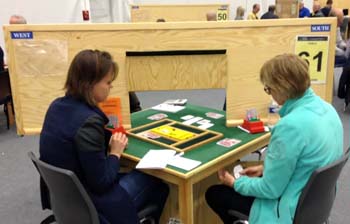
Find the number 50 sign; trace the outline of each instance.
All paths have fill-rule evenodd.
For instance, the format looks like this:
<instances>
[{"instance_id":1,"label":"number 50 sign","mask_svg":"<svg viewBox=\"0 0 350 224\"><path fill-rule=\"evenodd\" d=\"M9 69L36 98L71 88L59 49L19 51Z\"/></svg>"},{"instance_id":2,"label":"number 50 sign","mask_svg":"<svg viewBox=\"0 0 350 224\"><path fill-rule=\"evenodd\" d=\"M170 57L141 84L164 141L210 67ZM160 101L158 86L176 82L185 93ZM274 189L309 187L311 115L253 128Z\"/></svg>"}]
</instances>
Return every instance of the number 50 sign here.
<instances>
[{"instance_id":1,"label":"number 50 sign","mask_svg":"<svg viewBox=\"0 0 350 224\"><path fill-rule=\"evenodd\" d=\"M306 60L309 65L309 70L311 81L314 83L325 83L327 70L327 64L328 54L329 40L328 36L297 36L295 48L295 53Z\"/></svg>"},{"instance_id":2,"label":"number 50 sign","mask_svg":"<svg viewBox=\"0 0 350 224\"><path fill-rule=\"evenodd\" d=\"M228 19L228 12L227 8L223 7L224 8L219 8L217 11L217 21L227 21Z\"/></svg>"}]
</instances>

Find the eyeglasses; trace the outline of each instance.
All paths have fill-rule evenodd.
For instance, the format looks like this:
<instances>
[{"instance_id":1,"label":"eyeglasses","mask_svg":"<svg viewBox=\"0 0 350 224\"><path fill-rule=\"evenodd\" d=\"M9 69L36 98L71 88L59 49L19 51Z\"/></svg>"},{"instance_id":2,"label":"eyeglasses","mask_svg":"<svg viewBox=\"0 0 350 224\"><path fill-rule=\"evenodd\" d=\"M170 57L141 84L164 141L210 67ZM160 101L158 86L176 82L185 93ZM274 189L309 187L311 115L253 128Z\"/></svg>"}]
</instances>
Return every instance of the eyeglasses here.
<instances>
[{"instance_id":1,"label":"eyeglasses","mask_svg":"<svg viewBox=\"0 0 350 224\"><path fill-rule=\"evenodd\" d=\"M266 91L266 94L271 95L271 88L265 85L264 88L265 93Z\"/></svg>"}]
</instances>

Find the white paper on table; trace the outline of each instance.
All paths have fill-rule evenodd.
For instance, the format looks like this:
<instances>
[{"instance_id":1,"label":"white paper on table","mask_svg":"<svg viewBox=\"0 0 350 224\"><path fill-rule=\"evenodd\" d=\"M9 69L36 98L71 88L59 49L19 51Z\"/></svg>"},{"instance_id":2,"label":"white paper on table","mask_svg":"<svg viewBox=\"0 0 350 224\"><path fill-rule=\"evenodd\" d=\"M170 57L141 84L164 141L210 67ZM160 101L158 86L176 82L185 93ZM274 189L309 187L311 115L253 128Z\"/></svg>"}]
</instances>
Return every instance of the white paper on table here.
<instances>
[{"instance_id":1,"label":"white paper on table","mask_svg":"<svg viewBox=\"0 0 350 224\"><path fill-rule=\"evenodd\" d=\"M182 124L189 125L190 125L199 121L203 119L202 117L195 117L193 118L192 118L182 122Z\"/></svg>"},{"instance_id":2,"label":"white paper on table","mask_svg":"<svg viewBox=\"0 0 350 224\"><path fill-rule=\"evenodd\" d=\"M179 156L173 156L173 158L168 162L168 166L169 165L183 169L187 171L191 170L196 167L200 165L201 163L202 162L186 158Z\"/></svg>"},{"instance_id":3,"label":"white paper on table","mask_svg":"<svg viewBox=\"0 0 350 224\"><path fill-rule=\"evenodd\" d=\"M192 115L187 115L180 118L183 120L188 120L194 118L194 116Z\"/></svg>"},{"instance_id":4,"label":"white paper on table","mask_svg":"<svg viewBox=\"0 0 350 224\"><path fill-rule=\"evenodd\" d=\"M165 168L168 163L174 156L176 152L175 150L165 149L157 150L151 149L146 153L136 166L137 169L161 169Z\"/></svg>"},{"instance_id":5,"label":"white paper on table","mask_svg":"<svg viewBox=\"0 0 350 224\"><path fill-rule=\"evenodd\" d=\"M198 127L198 128L203 129L204 129L204 130L209 128L213 126L215 124L211 123L205 123L207 124L203 124L199 126Z\"/></svg>"},{"instance_id":6,"label":"white paper on table","mask_svg":"<svg viewBox=\"0 0 350 224\"><path fill-rule=\"evenodd\" d=\"M153 106L152 109L160 111L170 112L175 113L181 110L185 109L185 106L181 106L166 104L158 104L160 105Z\"/></svg>"}]
</instances>

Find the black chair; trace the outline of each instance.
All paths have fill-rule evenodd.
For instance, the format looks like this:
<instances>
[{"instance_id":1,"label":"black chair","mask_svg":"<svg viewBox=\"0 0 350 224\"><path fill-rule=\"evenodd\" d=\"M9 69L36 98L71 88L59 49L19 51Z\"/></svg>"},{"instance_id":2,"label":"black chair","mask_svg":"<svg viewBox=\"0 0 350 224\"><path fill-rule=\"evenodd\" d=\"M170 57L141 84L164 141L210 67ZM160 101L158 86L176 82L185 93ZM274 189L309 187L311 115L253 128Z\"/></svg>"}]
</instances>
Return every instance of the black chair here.
<instances>
[{"instance_id":1,"label":"black chair","mask_svg":"<svg viewBox=\"0 0 350 224\"><path fill-rule=\"evenodd\" d=\"M349 157L349 149L342 157L342 158L324 167L322 167L314 171L306 185L303 190L298 202L294 219L294 224L302 224L313 223L315 224L328 223L328 219L335 199L336 193L336 183L342 169L347 161Z\"/></svg>"},{"instance_id":2,"label":"black chair","mask_svg":"<svg viewBox=\"0 0 350 224\"><path fill-rule=\"evenodd\" d=\"M38 159L33 152L29 152L28 155L34 164L43 180L44 180L50 192L50 200L53 213L41 222L41 224L51 223L55 221L61 224L100 224L99 217L95 207L80 181L72 171L56 167L46 163ZM140 211L138 215L141 223L145 223L150 224L155 223L154 219L149 215L156 211L157 207L156 205L149 205ZM101 218L103 224L109 224L109 222L102 217Z\"/></svg>"},{"instance_id":3,"label":"black chair","mask_svg":"<svg viewBox=\"0 0 350 224\"><path fill-rule=\"evenodd\" d=\"M310 177L301 194L299 199L294 218L293 224L317 224L328 223L328 219L333 205L336 194L336 183L342 169L346 163L349 157L350 147L346 152L341 158L334 162L324 167L319 168L314 171ZM237 211L233 210L229 210L228 213L230 215L236 217L241 220L248 220L249 217Z\"/></svg>"},{"instance_id":4,"label":"black chair","mask_svg":"<svg viewBox=\"0 0 350 224\"><path fill-rule=\"evenodd\" d=\"M7 122L7 129L9 129L10 120L9 119L9 114L10 112L14 113L13 108L11 92L9 75L8 70L4 70L0 72L0 105L4 105L3 107ZM9 111L8 109L8 105L11 104L12 104L12 111Z\"/></svg>"}]
</instances>

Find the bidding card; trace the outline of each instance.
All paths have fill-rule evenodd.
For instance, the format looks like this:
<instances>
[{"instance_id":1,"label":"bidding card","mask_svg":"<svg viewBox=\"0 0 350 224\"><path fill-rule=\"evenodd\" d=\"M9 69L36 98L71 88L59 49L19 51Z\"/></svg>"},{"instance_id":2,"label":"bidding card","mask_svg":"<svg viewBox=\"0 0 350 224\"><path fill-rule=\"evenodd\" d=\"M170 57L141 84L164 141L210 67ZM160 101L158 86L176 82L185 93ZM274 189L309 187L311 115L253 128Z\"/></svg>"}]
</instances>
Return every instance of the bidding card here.
<instances>
[{"instance_id":1,"label":"bidding card","mask_svg":"<svg viewBox=\"0 0 350 224\"><path fill-rule=\"evenodd\" d=\"M240 143L241 141L237 139L230 138L227 138L223 139L218 142L217 143L217 144L228 148L231 147L236 144Z\"/></svg>"},{"instance_id":2,"label":"bidding card","mask_svg":"<svg viewBox=\"0 0 350 224\"><path fill-rule=\"evenodd\" d=\"M201 125L210 123L210 120L204 119L199 121L196 123Z\"/></svg>"},{"instance_id":3,"label":"bidding card","mask_svg":"<svg viewBox=\"0 0 350 224\"><path fill-rule=\"evenodd\" d=\"M194 118L194 116L192 115L187 115L180 118L183 120L188 120Z\"/></svg>"},{"instance_id":4,"label":"bidding card","mask_svg":"<svg viewBox=\"0 0 350 224\"><path fill-rule=\"evenodd\" d=\"M215 124L211 123L203 123L205 124L201 124L199 127L198 125L198 128L203 129L204 129L204 130L209 128L213 126Z\"/></svg>"},{"instance_id":5,"label":"bidding card","mask_svg":"<svg viewBox=\"0 0 350 224\"><path fill-rule=\"evenodd\" d=\"M182 123L186 125L190 125L199 121L203 119L202 117L195 117L193 118L192 118L183 122Z\"/></svg>"}]
</instances>

